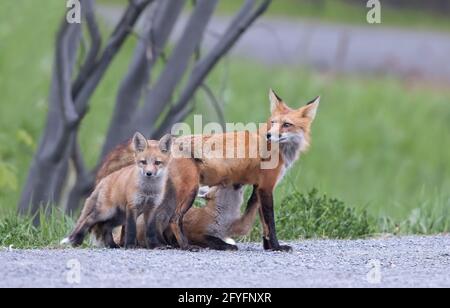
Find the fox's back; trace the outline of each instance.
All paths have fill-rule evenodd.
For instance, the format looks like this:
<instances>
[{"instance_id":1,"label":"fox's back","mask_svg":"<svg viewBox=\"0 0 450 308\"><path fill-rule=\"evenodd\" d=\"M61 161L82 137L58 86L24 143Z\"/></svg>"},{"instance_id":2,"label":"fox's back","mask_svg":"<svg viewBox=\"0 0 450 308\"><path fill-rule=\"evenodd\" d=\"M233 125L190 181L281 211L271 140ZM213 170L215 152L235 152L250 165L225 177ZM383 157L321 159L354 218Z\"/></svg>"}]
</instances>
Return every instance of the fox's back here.
<instances>
[{"instance_id":1,"label":"fox's back","mask_svg":"<svg viewBox=\"0 0 450 308\"><path fill-rule=\"evenodd\" d=\"M241 132L232 132L223 134L205 135L199 135L179 138L183 141L189 140L191 148L192 156L196 161L200 171L202 184L210 186L214 186L225 183L255 184L258 180L261 162L260 147L260 138L258 133L245 131Z\"/></svg>"}]
</instances>

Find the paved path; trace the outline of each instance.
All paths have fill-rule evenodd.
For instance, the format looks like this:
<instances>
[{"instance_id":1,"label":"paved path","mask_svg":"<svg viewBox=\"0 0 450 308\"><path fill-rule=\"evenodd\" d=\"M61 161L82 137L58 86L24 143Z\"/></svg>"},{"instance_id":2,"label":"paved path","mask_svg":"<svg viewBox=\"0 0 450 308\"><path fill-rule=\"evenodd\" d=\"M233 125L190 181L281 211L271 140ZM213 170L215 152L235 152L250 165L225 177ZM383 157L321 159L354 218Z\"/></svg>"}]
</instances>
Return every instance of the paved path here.
<instances>
[{"instance_id":1,"label":"paved path","mask_svg":"<svg viewBox=\"0 0 450 308\"><path fill-rule=\"evenodd\" d=\"M412 237L351 241L308 241L293 243L295 249L294 253L283 253L263 252L259 244L240 244L240 252L227 252L205 251L196 253L179 251L151 251L139 250L135 251L113 250L4 250L0 252L0 287L175 287L370 287L450 287L450 236L436 236L434 237ZM80 284L67 283L75 278L67 268L67 264L80 265Z\"/></svg>"},{"instance_id":2,"label":"paved path","mask_svg":"<svg viewBox=\"0 0 450 308\"><path fill-rule=\"evenodd\" d=\"M244 36L234 49L232 54L247 59L257 60L270 65L305 65L317 69L350 72L391 73L396 75L444 80L450 81L450 33L391 28L377 25L362 26L333 24L311 21L297 21L262 17ZM210 24L203 47L208 50L217 39L217 34L223 33L231 18L215 16ZM116 7L106 6L101 6L98 11L101 17L110 25L114 25L120 17L121 9ZM172 41L181 35L188 16L183 16L175 29Z\"/></svg>"}]
</instances>

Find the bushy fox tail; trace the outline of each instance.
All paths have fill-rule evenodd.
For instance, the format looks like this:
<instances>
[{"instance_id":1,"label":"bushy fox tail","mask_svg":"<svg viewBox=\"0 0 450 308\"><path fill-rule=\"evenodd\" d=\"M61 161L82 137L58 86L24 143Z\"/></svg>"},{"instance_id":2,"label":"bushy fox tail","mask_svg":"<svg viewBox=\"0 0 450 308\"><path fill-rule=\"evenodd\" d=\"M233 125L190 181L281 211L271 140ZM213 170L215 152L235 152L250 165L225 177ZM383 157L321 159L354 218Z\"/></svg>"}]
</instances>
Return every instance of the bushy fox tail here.
<instances>
[{"instance_id":1,"label":"bushy fox tail","mask_svg":"<svg viewBox=\"0 0 450 308\"><path fill-rule=\"evenodd\" d=\"M135 162L134 156L134 152L132 147L131 140L118 146L105 158L96 176L96 185L98 185L101 181L103 179L109 175L126 167L133 165Z\"/></svg>"}]
</instances>

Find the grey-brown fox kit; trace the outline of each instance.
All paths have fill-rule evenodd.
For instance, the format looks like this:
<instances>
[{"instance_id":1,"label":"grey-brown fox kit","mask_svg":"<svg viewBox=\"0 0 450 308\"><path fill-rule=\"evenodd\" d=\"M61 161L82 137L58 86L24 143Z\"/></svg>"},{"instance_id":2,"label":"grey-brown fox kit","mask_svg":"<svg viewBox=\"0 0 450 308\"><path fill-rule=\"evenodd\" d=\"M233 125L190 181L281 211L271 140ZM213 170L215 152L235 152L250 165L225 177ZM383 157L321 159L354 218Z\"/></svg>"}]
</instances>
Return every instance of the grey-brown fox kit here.
<instances>
[{"instance_id":1,"label":"grey-brown fox kit","mask_svg":"<svg viewBox=\"0 0 450 308\"><path fill-rule=\"evenodd\" d=\"M167 176L166 167L170 159L170 151L172 139L169 135L164 137L159 141L148 141L141 133L136 133L132 142L135 163L112 173L99 181L95 190L87 200L85 206L74 230L68 238L62 241L62 244L70 244L77 247L82 244L87 233L95 229L94 235L107 246L113 248L118 248L113 238L112 230L119 226L125 225L125 248L132 248L136 246L136 220L139 215L159 205Z\"/></svg>"}]
</instances>

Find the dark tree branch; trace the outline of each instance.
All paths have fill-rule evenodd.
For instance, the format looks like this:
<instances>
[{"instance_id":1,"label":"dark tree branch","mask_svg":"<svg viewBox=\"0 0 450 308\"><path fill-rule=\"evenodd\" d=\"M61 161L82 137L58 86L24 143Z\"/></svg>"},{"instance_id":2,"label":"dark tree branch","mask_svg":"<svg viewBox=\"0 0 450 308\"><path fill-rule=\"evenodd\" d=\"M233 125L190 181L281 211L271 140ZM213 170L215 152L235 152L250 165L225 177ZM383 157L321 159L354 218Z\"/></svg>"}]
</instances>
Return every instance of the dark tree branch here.
<instances>
[{"instance_id":1,"label":"dark tree branch","mask_svg":"<svg viewBox=\"0 0 450 308\"><path fill-rule=\"evenodd\" d=\"M219 121L223 129L227 128L226 127L226 122L224 113L223 108L221 104L216 97L211 89L208 85L202 83L201 88L205 93L216 112L219 119Z\"/></svg>"},{"instance_id":2,"label":"dark tree branch","mask_svg":"<svg viewBox=\"0 0 450 308\"><path fill-rule=\"evenodd\" d=\"M254 0L247 0L238 14L239 20L235 19L235 24L231 24L217 44L209 54L202 60L197 63L190 77L187 85L183 91L178 102L171 108L166 118L168 122L164 126L169 127L175 124L176 115L183 114L196 90L199 88L208 74L221 58L231 49L246 30L246 29L252 25L254 21L266 11L272 0L263 0L259 6L255 9L253 9ZM248 9L252 3L252 10Z\"/></svg>"},{"instance_id":3,"label":"dark tree branch","mask_svg":"<svg viewBox=\"0 0 450 308\"><path fill-rule=\"evenodd\" d=\"M142 110L138 110L137 119L137 130L144 131L148 131L151 126L155 124L169 102L177 86L181 81L187 69L192 56L203 37L206 28L217 4L217 0L199 0L187 24L184 32L166 65L165 68L156 84L150 92L145 100L145 104Z\"/></svg>"},{"instance_id":4,"label":"dark tree branch","mask_svg":"<svg viewBox=\"0 0 450 308\"><path fill-rule=\"evenodd\" d=\"M75 136L73 140L73 149L71 155L71 160L76 171L77 177L75 185L70 192L65 210L66 213L71 215L77 210L80 204L81 196L89 194L94 184L94 175L86 167L77 136Z\"/></svg>"},{"instance_id":5,"label":"dark tree branch","mask_svg":"<svg viewBox=\"0 0 450 308\"><path fill-rule=\"evenodd\" d=\"M160 0L156 9L154 20L147 20L142 39L138 42L133 59L128 72L122 82L119 89L114 113L100 159L100 162L111 149L124 139L128 137L127 127L129 124L142 96L143 91L148 85L152 69L164 49L169 37L180 14L185 4L185 0L176 0L168 1ZM151 49L150 56L148 50Z\"/></svg>"},{"instance_id":6,"label":"dark tree branch","mask_svg":"<svg viewBox=\"0 0 450 308\"><path fill-rule=\"evenodd\" d=\"M75 39L80 30L78 25L75 24L69 25L64 21L59 35L58 36L58 45L62 47L56 52L56 68L58 76L58 85L62 118L67 127L71 127L78 119L78 115L74 107L74 103L72 99L71 90L71 78L73 70L73 64L69 59L69 42Z\"/></svg>"},{"instance_id":7,"label":"dark tree branch","mask_svg":"<svg viewBox=\"0 0 450 308\"><path fill-rule=\"evenodd\" d=\"M76 93L78 93L83 86L85 81L91 72L95 63L101 48L102 39L96 19L93 0L86 0L82 7L83 8L90 40L90 48L84 62L73 85L73 90L72 94L74 97Z\"/></svg>"},{"instance_id":8,"label":"dark tree branch","mask_svg":"<svg viewBox=\"0 0 450 308\"><path fill-rule=\"evenodd\" d=\"M94 66L94 68L89 76L80 92L76 94L75 103L77 110L80 115L84 115L87 111L89 99L93 93L103 77L110 64L121 48L126 39L130 33L129 29L133 28L144 9L155 0L130 0L130 3L123 16L110 38L100 58Z\"/></svg>"}]
</instances>

